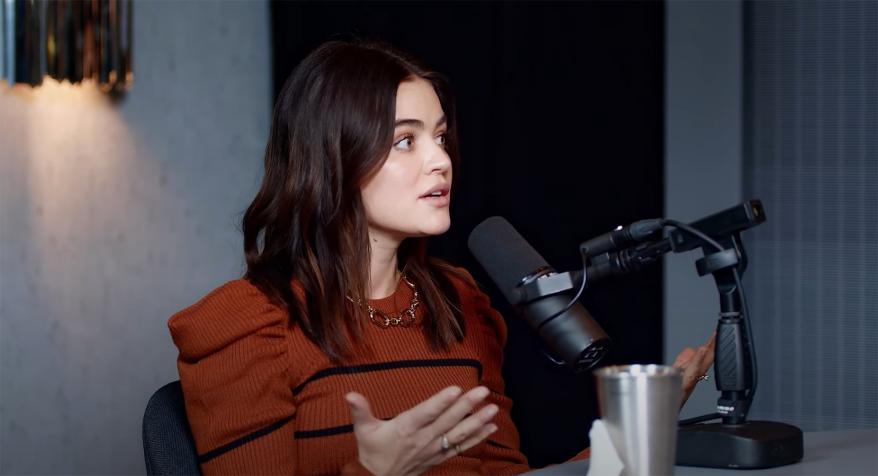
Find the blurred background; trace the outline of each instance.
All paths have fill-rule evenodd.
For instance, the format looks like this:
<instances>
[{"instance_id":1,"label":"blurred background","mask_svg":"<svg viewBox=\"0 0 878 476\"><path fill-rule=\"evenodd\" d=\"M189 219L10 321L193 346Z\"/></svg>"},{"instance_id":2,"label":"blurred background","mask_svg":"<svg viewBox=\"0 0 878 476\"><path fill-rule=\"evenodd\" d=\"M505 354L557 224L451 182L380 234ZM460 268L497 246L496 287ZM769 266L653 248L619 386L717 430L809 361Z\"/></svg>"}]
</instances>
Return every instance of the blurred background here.
<instances>
[{"instance_id":1,"label":"blurred background","mask_svg":"<svg viewBox=\"0 0 878 476\"><path fill-rule=\"evenodd\" d=\"M0 86L0 474L144 474L140 427L147 399L159 386L176 379L176 353L165 324L169 316L244 271L239 219L258 186L274 97L293 68L312 49L328 39L361 37L388 41L448 76L456 90L463 162L456 174L452 229L433 241L433 252L473 271L511 328L503 370L525 453L534 467L561 462L588 445L588 428L598 413L591 374L575 374L546 360L540 342L506 304L466 249L466 238L474 226L490 215L503 215L558 270L579 267L578 243L625 223L662 216L688 222L755 197L764 201L768 222L743 234L751 262L745 275L760 366L760 385L751 416L796 424L806 431L878 426L878 246L878 1L423 2L99 1L129 8L128 57L130 73L75 84L46 77L35 86L15 83L9 22L0 36L4 81ZM606 363L671 362L680 349L704 343L715 325L718 303L713 281L696 275L694 253L669 256L663 265L589 288L583 302L615 342ZM711 383L701 384L681 415L711 413L718 395ZM1 12L7 21L19 6L42 2L5 0Z\"/></svg>"}]
</instances>

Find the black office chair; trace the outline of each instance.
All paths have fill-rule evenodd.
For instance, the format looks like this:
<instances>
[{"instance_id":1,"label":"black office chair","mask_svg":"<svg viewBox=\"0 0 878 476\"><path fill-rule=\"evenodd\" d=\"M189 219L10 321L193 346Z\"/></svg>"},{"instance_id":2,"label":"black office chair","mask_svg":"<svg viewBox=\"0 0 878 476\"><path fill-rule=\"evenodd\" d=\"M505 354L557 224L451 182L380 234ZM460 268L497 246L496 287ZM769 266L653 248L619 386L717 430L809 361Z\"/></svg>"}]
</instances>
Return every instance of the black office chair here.
<instances>
[{"instance_id":1,"label":"black office chair","mask_svg":"<svg viewBox=\"0 0 878 476\"><path fill-rule=\"evenodd\" d=\"M143 420L142 434L146 469L148 475L190 475L201 476L198 467L197 453L186 415L181 385L178 380L163 386L154 393L147 404Z\"/></svg>"}]
</instances>

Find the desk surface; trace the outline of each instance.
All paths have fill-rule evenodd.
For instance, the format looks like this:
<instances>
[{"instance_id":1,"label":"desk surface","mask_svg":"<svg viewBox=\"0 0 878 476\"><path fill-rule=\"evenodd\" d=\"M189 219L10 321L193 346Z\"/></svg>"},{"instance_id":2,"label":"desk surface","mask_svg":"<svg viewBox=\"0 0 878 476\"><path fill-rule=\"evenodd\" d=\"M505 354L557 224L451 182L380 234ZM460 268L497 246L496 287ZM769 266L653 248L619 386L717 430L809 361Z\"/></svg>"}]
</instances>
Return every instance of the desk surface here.
<instances>
[{"instance_id":1,"label":"desk surface","mask_svg":"<svg viewBox=\"0 0 878 476\"><path fill-rule=\"evenodd\" d=\"M739 470L687 467L679 466L675 467L675 476L715 476L750 475L756 476L769 475L795 475L816 476L837 475L878 476L878 429L867 430L854 430L815 432L804 433L804 459L796 464L773 468L757 470ZM553 466L526 473L529 476L539 476L586 475L588 470L588 460Z\"/></svg>"}]
</instances>

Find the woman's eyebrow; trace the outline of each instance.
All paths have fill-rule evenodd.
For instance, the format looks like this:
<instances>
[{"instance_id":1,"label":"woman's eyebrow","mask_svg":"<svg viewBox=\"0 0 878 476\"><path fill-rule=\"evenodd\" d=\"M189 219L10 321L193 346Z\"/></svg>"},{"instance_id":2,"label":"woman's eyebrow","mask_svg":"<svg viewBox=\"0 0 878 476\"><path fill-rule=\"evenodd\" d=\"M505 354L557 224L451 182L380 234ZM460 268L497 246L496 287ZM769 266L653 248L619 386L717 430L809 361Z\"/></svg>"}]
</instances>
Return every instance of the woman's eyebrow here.
<instances>
[{"instance_id":1,"label":"woman's eyebrow","mask_svg":"<svg viewBox=\"0 0 878 476\"><path fill-rule=\"evenodd\" d=\"M419 129L424 129L424 122L420 120L416 119L400 119L395 122L395 127L404 126L410 126ZM447 122L447 118L444 114L436 123L437 128Z\"/></svg>"}]
</instances>

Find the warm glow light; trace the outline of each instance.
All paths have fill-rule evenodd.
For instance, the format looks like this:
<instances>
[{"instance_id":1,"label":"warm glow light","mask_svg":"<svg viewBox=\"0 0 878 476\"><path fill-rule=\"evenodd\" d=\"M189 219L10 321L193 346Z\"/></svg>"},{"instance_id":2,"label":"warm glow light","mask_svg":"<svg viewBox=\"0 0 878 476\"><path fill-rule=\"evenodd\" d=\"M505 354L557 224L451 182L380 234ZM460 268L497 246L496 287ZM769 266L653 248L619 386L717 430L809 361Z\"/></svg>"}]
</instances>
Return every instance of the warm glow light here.
<instances>
[{"instance_id":1,"label":"warm glow light","mask_svg":"<svg viewBox=\"0 0 878 476\"><path fill-rule=\"evenodd\" d=\"M14 89L28 101L28 127L29 187L32 203L41 204L45 212L57 206L58 215L44 224L54 223L53 228L68 220L79 220L82 215L88 213L87 198L90 192L87 183L111 180L116 173L113 169L119 165L112 153L122 147L127 148L127 128L110 99L93 84L73 85L66 81L62 83L47 77L40 87L18 86Z\"/></svg>"},{"instance_id":2,"label":"warm glow light","mask_svg":"<svg viewBox=\"0 0 878 476\"><path fill-rule=\"evenodd\" d=\"M92 82L82 85L45 78L41 86L33 89L25 85L12 88L13 98L5 99L21 103L19 108L13 104L25 126L21 128L25 136L18 140L24 149L27 171L25 175L28 207L28 234L35 259L46 277L55 276L65 282L76 279L69 267L70 260L93 251L99 256L108 230L115 229L114 224L130 220L135 223L142 212L120 198L130 192L132 182L156 172L150 162L137 160L137 147L119 107ZM101 267L91 270L100 277Z\"/></svg>"}]
</instances>

